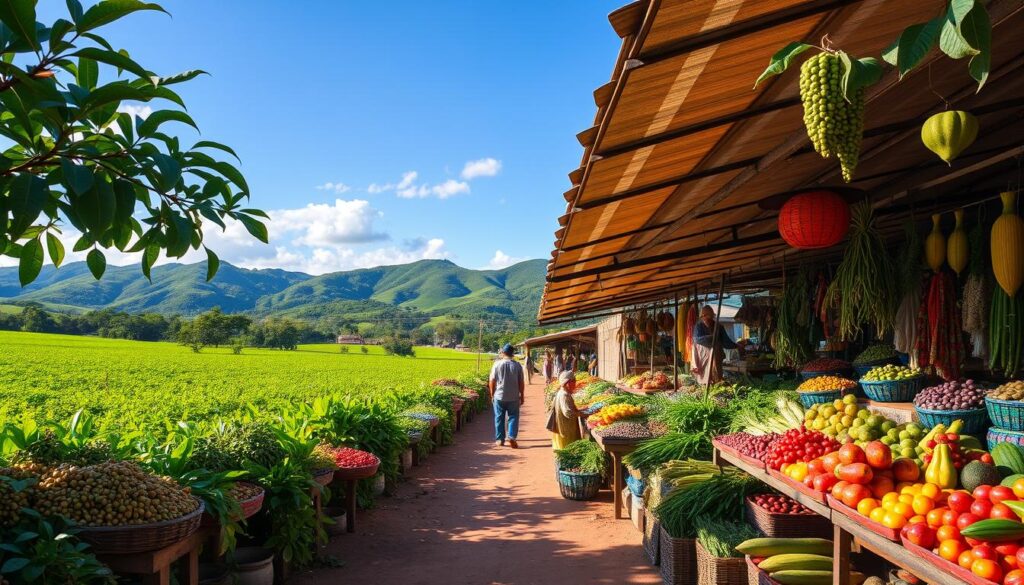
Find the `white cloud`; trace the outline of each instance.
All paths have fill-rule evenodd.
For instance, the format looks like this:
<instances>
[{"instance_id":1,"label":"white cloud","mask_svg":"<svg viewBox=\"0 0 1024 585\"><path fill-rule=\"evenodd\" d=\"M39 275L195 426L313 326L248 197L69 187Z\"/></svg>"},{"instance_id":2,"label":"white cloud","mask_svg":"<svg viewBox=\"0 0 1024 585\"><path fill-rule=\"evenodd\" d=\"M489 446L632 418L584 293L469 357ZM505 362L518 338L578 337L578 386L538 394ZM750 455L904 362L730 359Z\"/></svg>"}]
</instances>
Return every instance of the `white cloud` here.
<instances>
[{"instance_id":1,"label":"white cloud","mask_svg":"<svg viewBox=\"0 0 1024 585\"><path fill-rule=\"evenodd\" d=\"M492 177L497 175L500 171L502 167L501 161L489 157L473 161L466 162L460 176L465 180L470 180L480 177Z\"/></svg>"},{"instance_id":2,"label":"white cloud","mask_svg":"<svg viewBox=\"0 0 1024 585\"><path fill-rule=\"evenodd\" d=\"M129 105L121 104L116 111L130 113L133 117L137 116L144 119L148 118L152 114L153 110L151 106L147 105Z\"/></svg>"},{"instance_id":3,"label":"white cloud","mask_svg":"<svg viewBox=\"0 0 1024 585\"><path fill-rule=\"evenodd\" d=\"M236 262L239 266L250 268L278 268L316 274L386 265L404 264L424 259L447 259L451 254L444 248L444 240L437 238L420 241L415 248L392 246L378 248L360 252L349 248L316 248L306 253L300 253L283 246L277 246L273 255L246 259Z\"/></svg>"},{"instance_id":4,"label":"white cloud","mask_svg":"<svg viewBox=\"0 0 1024 585\"><path fill-rule=\"evenodd\" d=\"M418 172L414 171L410 171L403 173L402 178L398 184L397 183L396 189L402 190L407 188L411 186L418 177Z\"/></svg>"},{"instance_id":5,"label":"white cloud","mask_svg":"<svg viewBox=\"0 0 1024 585\"><path fill-rule=\"evenodd\" d=\"M332 182L328 182L316 186L315 189L323 191L328 191L337 194L342 194L351 190L351 186L340 182L336 183Z\"/></svg>"},{"instance_id":6,"label":"white cloud","mask_svg":"<svg viewBox=\"0 0 1024 585\"><path fill-rule=\"evenodd\" d=\"M443 183L436 185L431 188L431 192L436 195L441 199L445 199L458 194L469 193L470 189L469 184L465 182L449 179Z\"/></svg>"},{"instance_id":7,"label":"white cloud","mask_svg":"<svg viewBox=\"0 0 1024 585\"><path fill-rule=\"evenodd\" d=\"M504 268L529 259L525 257L514 257L507 254L500 250L496 250L494 255L489 262L486 268L495 270Z\"/></svg>"},{"instance_id":8,"label":"white cloud","mask_svg":"<svg viewBox=\"0 0 1024 585\"><path fill-rule=\"evenodd\" d=\"M315 247L372 242L387 239L387 234L374 231L374 220L383 217L382 213L372 208L367 200L348 200L336 199L333 206L329 204L310 204L302 208L271 211L269 229L272 237L276 238L291 234L299 234L291 241L292 245Z\"/></svg>"}]
</instances>

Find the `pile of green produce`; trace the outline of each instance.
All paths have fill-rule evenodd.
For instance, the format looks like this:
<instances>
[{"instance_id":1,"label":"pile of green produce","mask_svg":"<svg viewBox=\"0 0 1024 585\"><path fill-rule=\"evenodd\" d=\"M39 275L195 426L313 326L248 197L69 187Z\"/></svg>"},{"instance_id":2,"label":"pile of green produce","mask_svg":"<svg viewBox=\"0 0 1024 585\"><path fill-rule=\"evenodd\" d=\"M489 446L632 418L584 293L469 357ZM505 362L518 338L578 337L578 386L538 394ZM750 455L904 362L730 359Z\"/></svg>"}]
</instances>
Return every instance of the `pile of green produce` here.
<instances>
[{"instance_id":1,"label":"pile of green produce","mask_svg":"<svg viewBox=\"0 0 1024 585\"><path fill-rule=\"evenodd\" d=\"M587 440L579 440L571 443L563 449L554 451L559 470L573 472L599 475L603 476L607 471L607 454L594 442Z\"/></svg>"},{"instance_id":2,"label":"pile of green produce","mask_svg":"<svg viewBox=\"0 0 1024 585\"><path fill-rule=\"evenodd\" d=\"M852 362L856 365L864 365L879 362L885 360L893 360L899 357L893 345L881 343L883 344L874 344L868 347L859 354Z\"/></svg>"},{"instance_id":3,"label":"pile of green produce","mask_svg":"<svg viewBox=\"0 0 1024 585\"><path fill-rule=\"evenodd\" d=\"M740 521L717 520L706 517L699 517L695 523L697 530L697 540L706 551L716 558L726 558L743 557L744 555L736 550L736 546L749 539L759 536L758 531L748 523Z\"/></svg>"},{"instance_id":4,"label":"pile of green produce","mask_svg":"<svg viewBox=\"0 0 1024 585\"><path fill-rule=\"evenodd\" d=\"M668 534L674 538L695 538L700 517L713 522L734 520L743 516L746 496L767 489L760 481L739 470L732 468L726 468L704 481L683 484L685 487L677 487L661 501L653 511Z\"/></svg>"},{"instance_id":5,"label":"pile of green produce","mask_svg":"<svg viewBox=\"0 0 1024 585\"><path fill-rule=\"evenodd\" d=\"M875 367L868 371L860 380L869 382L878 381L894 381L911 379L919 377L922 375L920 368L913 368L906 366L890 364Z\"/></svg>"}]
</instances>

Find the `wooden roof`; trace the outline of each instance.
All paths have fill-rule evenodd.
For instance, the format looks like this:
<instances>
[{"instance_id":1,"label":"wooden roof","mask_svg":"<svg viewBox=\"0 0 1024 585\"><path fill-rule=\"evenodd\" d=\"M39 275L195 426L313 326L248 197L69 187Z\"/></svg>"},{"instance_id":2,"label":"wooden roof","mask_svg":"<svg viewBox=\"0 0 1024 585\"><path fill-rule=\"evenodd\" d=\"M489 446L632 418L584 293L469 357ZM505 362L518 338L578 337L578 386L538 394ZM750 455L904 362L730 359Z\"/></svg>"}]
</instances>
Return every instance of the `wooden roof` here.
<instances>
[{"instance_id":1,"label":"wooden roof","mask_svg":"<svg viewBox=\"0 0 1024 585\"><path fill-rule=\"evenodd\" d=\"M527 347L534 347L582 341L596 342L598 326L595 324L566 330L543 335L524 340L521 344Z\"/></svg>"},{"instance_id":2,"label":"wooden roof","mask_svg":"<svg viewBox=\"0 0 1024 585\"><path fill-rule=\"evenodd\" d=\"M907 26L942 13L946 0L641 0L614 12L610 18L623 43L610 82L595 90L596 123L576 136L585 150L580 167L569 174L572 187L563 194L568 206L560 221L539 314L540 322L560 321L604 309L658 299L696 287L705 287L726 272L733 290L747 290L773 282L784 260L840 253L841 249L809 254L789 250L776 231L776 212L761 205L783 193L810 187L842 185L837 161L814 154L803 126L796 67L752 89L753 83L777 50L795 39L815 44L827 33L832 45L856 56L879 55ZM936 50L900 82L893 70L866 91L866 134L852 187L866 192L881 213L894 209L886 219L894 234L908 213L932 205L955 206L975 195L948 195L966 185L979 189L982 177L1014 166L1011 149L1024 145L1024 74L1024 8L1017 0L992 0L986 4L993 23L993 53L990 80L979 94L964 61L951 61ZM954 108L972 111L980 120L979 140L949 168L920 144L919 130L922 120L946 107L942 97Z\"/></svg>"}]
</instances>

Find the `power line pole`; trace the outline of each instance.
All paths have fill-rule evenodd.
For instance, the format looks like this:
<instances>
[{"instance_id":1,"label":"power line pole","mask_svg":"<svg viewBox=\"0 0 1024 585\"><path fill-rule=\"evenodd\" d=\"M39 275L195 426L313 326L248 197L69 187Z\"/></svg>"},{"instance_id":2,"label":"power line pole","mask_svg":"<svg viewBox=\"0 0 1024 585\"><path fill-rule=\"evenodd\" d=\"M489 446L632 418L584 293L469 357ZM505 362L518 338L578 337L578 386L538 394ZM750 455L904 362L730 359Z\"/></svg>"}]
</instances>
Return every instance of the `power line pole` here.
<instances>
[{"instance_id":1,"label":"power line pole","mask_svg":"<svg viewBox=\"0 0 1024 585\"><path fill-rule=\"evenodd\" d=\"M478 340L477 373L479 373L480 369L481 358L482 348L482 338L484 323L483 319L479 319Z\"/></svg>"}]
</instances>

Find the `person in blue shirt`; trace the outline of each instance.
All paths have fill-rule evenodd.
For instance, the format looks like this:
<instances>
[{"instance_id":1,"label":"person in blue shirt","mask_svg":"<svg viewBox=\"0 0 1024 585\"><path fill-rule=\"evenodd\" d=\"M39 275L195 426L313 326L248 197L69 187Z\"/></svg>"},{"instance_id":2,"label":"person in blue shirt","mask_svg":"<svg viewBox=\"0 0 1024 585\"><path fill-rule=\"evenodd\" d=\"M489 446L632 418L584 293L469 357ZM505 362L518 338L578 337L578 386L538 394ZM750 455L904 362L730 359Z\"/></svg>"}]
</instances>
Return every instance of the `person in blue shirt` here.
<instances>
[{"instance_id":1,"label":"person in blue shirt","mask_svg":"<svg viewBox=\"0 0 1024 585\"><path fill-rule=\"evenodd\" d=\"M495 427L495 446L505 446L506 436L512 449L518 448L517 440L520 407L525 401L525 384L522 366L513 359L514 349L511 344L507 344L502 348L499 358L492 367L489 377L488 386L493 407ZM507 434L506 431L506 416L507 418Z\"/></svg>"},{"instance_id":2,"label":"person in blue shirt","mask_svg":"<svg viewBox=\"0 0 1024 585\"><path fill-rule=\"evenodd\" d=\"M722 379L722 363L724 356L724 349L736 349L736 345L726 332L723 326L717 323L714 310L706 305L701 310L700 317L694 327L693 334L693 346L691 360L691 371L698 383L705 384L717 382ZM713 350L712 345L716 326L718 330L717 341Z\"/></svg>"}]
</instances>

